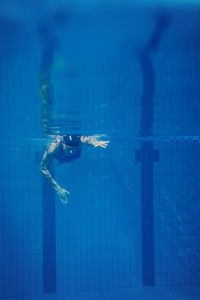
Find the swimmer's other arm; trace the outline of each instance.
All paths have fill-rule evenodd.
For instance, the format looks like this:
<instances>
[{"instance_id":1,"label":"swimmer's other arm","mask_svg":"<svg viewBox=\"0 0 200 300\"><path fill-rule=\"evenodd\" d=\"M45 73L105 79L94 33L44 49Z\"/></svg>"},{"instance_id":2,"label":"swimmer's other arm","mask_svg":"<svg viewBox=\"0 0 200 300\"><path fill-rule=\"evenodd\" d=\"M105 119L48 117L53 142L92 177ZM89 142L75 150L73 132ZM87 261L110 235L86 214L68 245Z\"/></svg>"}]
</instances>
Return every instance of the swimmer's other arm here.
<instances>
[{"instance_id":1,"label":"swimmer's other arm","mask_svg":"<svg viewBox=\"0 0 200 300\"><path fill-rule=\"evenodd\" d=\"M109 141L103 141L99 140L100 136L96 135L92 136L82 136L81 138L81 142L85 144L92 145L95 147L99 147L106 148L108 145Z\"/></svg>"},{"instance_id":2,"label":"swimmer's other arm","mask_svg":"<svg viewBox=\"0 0 200 300\"><path fill-rule=\"evenodd\" d=\"M67 194L69 194L69 192L61 187L60 187L51 174L48 169L50 167L53 160L55 154L58 149L59 145L59 142L53 142L48 148L44 154L43 158L40 165L40 169L42 173L54 188L63 203L67 204L68 200L67 198Z\"/></svg>"}]
</instances>

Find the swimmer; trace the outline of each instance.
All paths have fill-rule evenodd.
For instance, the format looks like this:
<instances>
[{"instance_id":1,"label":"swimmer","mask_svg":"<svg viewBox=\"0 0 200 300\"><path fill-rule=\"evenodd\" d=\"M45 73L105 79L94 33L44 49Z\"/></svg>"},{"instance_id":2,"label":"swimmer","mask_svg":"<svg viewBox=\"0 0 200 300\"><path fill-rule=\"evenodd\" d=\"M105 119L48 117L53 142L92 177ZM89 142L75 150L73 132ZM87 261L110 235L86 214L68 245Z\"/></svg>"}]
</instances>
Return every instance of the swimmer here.
<instances>
[{"instance_id":1,"label":"swimmer","mask_svg":"<svg viewBox=\"0 0 200 300\"><path fill-rule=\"evenodd\" d=\"M87 145L91 145L95 147L99 147L106 148L109 142L110 141L103 141L99 140L100 137L96 135L92 136L70 135L65 135L61 136L57 136L55 140L49 145L46 151L43 156L40 166L40 170L56 191L61 201L66 204L68 203L67 195L70 193L67 190L58 185L58 184L52 176L48 169L51 166L53 159L57 159L61 164L65 163L69 163L80 157L82 150L82 146L83 144Z\"/></svg>"}]
</instances>

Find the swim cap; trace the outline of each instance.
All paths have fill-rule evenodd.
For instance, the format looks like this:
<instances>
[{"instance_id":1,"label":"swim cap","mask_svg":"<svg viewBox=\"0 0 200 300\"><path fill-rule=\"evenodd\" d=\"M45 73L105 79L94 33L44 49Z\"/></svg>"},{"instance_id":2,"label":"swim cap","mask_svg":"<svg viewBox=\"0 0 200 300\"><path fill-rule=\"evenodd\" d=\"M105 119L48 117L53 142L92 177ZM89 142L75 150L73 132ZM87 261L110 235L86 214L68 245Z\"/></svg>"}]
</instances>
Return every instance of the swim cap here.
<instances>
[{"instance_id":1,"label":"swim cap","mask_svg":"<svg viewBox=\"0 0 200 300\"><path fill-rule=\"evenodd\" d=\"M80 142L80 137L82 136L78 135L65 135L63 136L64 144L71 147L76 147L78 146Z\"/></svg>"}]
</instances>

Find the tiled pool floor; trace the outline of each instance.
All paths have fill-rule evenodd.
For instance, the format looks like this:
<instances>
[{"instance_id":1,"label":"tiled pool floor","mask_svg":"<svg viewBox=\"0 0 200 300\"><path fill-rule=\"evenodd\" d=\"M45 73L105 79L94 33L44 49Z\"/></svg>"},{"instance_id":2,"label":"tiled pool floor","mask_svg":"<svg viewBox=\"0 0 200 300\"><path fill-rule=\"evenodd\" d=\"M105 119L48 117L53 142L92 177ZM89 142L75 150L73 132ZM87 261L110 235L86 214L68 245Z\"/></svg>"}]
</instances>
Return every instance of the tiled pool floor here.
<instances>
[{"instance_id":1,"label":"tiled pool floor","mask_svg":"<svg viewBox=\"0 0 200 300\"><path fill-rule=\"evenodd\" d=\"M111 299L120 300L135 300L133 299L140 300L200 300L200 287L194 286L179 286L177 287L149 287L141 288L143 287L135 288L121 288L91 291L76 292L65 294L46 294L42 295L22 296L16 299L30 300L36 300L34 299L40 300L44 299L49 300L93 300L113 300ZM10 298L15 299L17 298Z\"/></svg>"}]
</instances>

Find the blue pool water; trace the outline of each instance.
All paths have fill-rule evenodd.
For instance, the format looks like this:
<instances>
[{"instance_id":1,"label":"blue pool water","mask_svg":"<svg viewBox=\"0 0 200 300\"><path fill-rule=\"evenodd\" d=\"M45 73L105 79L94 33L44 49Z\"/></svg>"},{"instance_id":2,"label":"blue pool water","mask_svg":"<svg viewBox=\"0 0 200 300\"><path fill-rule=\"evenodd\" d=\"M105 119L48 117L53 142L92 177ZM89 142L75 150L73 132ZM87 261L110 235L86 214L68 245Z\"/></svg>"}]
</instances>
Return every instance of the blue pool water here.
<instances>
[{"instance_id":1,"label":"blue pool water","mask_svg":"<svg viewBox=\"0 0 200 300\"><path fill-rule=\"evenodd\" d=\"M1 133L0 156L0 239L0 299L89 299L194 300L199 299L200 289L200 222L199 218L200 208L200 164L199 160L200 142L200 95L199 76L200 72L199 43L200 26L198 6L135 6L119 2L114 5L103 4L74 6L64 1L59 6L52 1L36 1L29 5L12 1L4 1L0 13L0 92L1 106L0 115ZM60 185L70 191L69 202L67 206L61 202L50 185L40 173L40 162L47 145L57 136L68 133L88 135L99 134L103 140L110 140L109 146L105 149L85 145L81 157L68 166L53 164L51 171Z\"/></svg>"}]
</instances>

